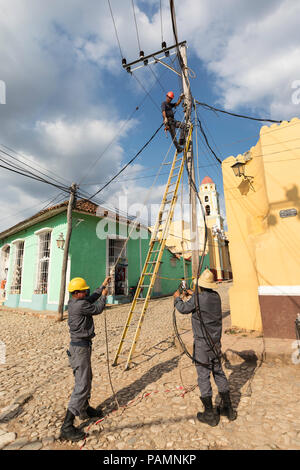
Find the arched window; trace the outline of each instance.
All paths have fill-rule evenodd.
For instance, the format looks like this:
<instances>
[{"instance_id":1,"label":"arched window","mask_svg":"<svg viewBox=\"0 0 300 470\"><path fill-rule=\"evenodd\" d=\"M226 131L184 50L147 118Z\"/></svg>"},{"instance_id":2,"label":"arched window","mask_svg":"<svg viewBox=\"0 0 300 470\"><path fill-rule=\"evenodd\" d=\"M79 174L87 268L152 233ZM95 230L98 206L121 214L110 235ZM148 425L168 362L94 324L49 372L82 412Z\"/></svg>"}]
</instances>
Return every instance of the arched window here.
<instances>
[{"instance_id":1,"label":"arched window","mask_svg":"<svg viewBox=\"0 0 300 470\"><path fill-rule=\"evenodd\" d=\"M205 206L206 215L209 216L210 214L210 206L208 205Z\"/></svg>"},{"instance_id":2,"label":"arched window","mask_svg":"<svg viewBox=\"0 0 300 470\"><path fill-rule=\"evenodd\" d=\"M209 197L207 196L205 196L205 202L209 202Z\"/></svg>"}]
</instances>

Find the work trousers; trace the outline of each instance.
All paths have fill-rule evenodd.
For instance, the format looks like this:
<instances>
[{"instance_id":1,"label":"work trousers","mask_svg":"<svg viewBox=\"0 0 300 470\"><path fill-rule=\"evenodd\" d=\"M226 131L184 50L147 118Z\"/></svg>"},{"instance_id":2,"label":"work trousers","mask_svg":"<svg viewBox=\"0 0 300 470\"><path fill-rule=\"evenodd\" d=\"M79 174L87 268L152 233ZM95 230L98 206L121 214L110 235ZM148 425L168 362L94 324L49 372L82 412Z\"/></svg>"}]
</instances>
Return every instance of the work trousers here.
<instances>
[{"instance_id":1,"label":"work trousers","mask_svg":"<svg viewBox=\"0 0 300 470\"><path fill-rule=\"evenodd\" d=\"M68 353L70 366L73 370L75 381L74 388L69 402L68 409L76 416L80 415L88 407L91 392L92 378L91 358L92 346L78 346L70 345Z\"/></svg>"},{"instance_id":2,"label":"work trousers","mask_svg":"<svg viewBox=\"0 0 300 470\"><path fill-rule=\"evenodd\" d=\"M229 391L229 384L225 374L220 363L216 357L213 351L210 350L204 338L200 338L194 337L194 353L193 355L195 359L205 365L201 365L196 362L195 363L198 379L198 384L200 391L201 397L212 396L212 389L210 379L211 373L217 386L219 392L224 393ZM221 346L219 342L216 346L221 352Z\"/></svg>"},{"instance_id":3,"label":"work trousers","mask_svg":"<svg viewBox=\"0 0 300 470\"><path fill-rule=\"evenodd\" d=\"M181 129L180 136L180 140L185 141L186 131L186 124L179 121L177 121L171 118L168 118L168 123L169 131L171 135L173 142L176 148L176 150L179 146L179 145L176 138L176 129L180 128Z\"/></svg>"}]
</instances>

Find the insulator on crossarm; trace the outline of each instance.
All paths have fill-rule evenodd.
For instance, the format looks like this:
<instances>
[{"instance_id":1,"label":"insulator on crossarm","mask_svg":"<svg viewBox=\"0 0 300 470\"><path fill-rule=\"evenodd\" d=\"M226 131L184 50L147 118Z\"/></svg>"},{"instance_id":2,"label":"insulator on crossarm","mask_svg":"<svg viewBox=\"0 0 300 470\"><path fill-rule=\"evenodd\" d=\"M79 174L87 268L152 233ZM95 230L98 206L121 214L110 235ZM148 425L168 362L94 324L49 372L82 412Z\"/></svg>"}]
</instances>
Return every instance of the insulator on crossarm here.
<instances>
[{"instance_id":1,"label":"insulator on crossarm","mask_svg":"<svg viewBox=\"0 0 300 470\"><path fill-rule=\"evenodd\" d=\"M123 58L122 61L122 65L123 67L127 64L126 59L127 58Z\"/></svg>"},{"instance_id":2,"label":"insulator on crossarm","mask_svg":"<svg viewBox=\"0 0 300 470\"><path fill-rule=\"evenodd\" d=\"M140 58L143 58L144 56L144 51L140 51Z\"/></svg>"},{"instance_id":3,"label":"insulator on crossarm","mask_svg":"<svg viewBox=\"0 0 300 470\"><path fill-rule=\"evenodd\" d=\"M162 49L165 49L167 46L166 42L164 40L162 43Z\"/></svg>"},{"instance_id":4,"label":"insulator on crossarm","mask_svg":"<svg viewBox=\"0 0 300 470\"><path fill-rule=\"evenodd\" d=\"M143 61L145 66L149 65L148 64L148 59L146 59Z\"/></svg>"},{"instance_id":5,"label":"insulator on crossarm","mask_svg":"<svg viewBox=\"0 0 300 470\"><path fill-rule=\"evenodd\" d=\"M126 66L126 71L129 73L131 73L131 68L129 65L127 68Z\"/></svg>"}]
</instances>

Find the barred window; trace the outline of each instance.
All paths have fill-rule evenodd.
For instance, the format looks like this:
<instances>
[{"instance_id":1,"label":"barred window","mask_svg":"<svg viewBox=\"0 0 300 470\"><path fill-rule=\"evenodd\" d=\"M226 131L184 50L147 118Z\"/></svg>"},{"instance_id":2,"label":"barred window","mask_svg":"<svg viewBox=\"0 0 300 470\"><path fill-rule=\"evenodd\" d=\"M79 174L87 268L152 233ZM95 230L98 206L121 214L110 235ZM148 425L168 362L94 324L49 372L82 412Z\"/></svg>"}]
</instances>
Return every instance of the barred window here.
<instances>
[{"instance_id":1,"label":"barred window","mask_svg":"<svg viewBox=\"0 0 300 470\"><path fill-rule=\"evenodd\" d=\"M23 265L24 245L24 241L21 241L15 244L15 254L13 272L12 283L10 289L10 293L13 294L21 294L22 274Z\"/></svg>"},{"instance_id":2,"label":"barred window","mask_svg":"<svg viewBox=\"0 0 300 470\"><path fill-rule=\"evenodd\" d=\"M50 254L51 233L49 230L48 232L44 232L39 235L38 263L37 279L37 283L36 288L34 292L36 294L47 294L49 268Z\"/></svg>"}]
</instances>

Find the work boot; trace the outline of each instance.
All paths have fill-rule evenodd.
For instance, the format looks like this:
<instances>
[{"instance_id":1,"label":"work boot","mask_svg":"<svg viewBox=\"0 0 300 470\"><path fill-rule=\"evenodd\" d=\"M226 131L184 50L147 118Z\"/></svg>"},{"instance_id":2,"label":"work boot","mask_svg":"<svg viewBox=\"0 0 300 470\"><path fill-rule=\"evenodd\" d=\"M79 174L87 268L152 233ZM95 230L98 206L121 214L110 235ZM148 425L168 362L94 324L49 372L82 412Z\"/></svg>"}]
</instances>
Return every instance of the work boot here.
<instances>
[{"instance_id":1,"label":"work boot","mask_svg":"<svg viewBox=\"0 0 300 470\"><path fill-rule=\"evenodd\" d=\"M177 146L176 149L177 149L177 153L181 153L183 151L183 147L179 146Z\"/></svg>"},{"instance_id":2,"label":"work boot","mask_svg":"<svg viewBox=\"0 0 300 470\"><path fill-rule=\"evenodd\" d=\"M79 417L82 420L90 419L95 418L102 418L104 415L102 409L100 408L95 409L90 406L86 406L88 407L83 411L81 413Z\"/></svg>"},{"instance_id":3,"label":"work boot","mask_svg":"<svg viewBox=\"0 0 300 470\"><path fill-rule=\"evenodd\" d=\"M86 433L75 427L74 427L73 423L75 418L75 415L68 409L62 426L61 429L60 439L65 440L70 440L74 442L76 442L82 440L86 435Z\"/></svg>"},{"instance_id":4,"label":"work boot","mask_svg":"<svg viewBox=\"0 0 300 470\"><path fill-rule=\"evenodd\" d=\"M185 141L185 139L184 138L180 138L179 141L179 145L182 146L184 145Z\"/></svg>"},{"instance_id":5,"label":"work boot","mask_svg":"<svg viewBox=\"0 0 300 470\"><path fill-rule=\"evenodd\" d=\"M201 422L205 423L213 427L217 425L219 422L219 415L215 414L212 403L212 398L211 396L208 396L204 397L200 397L201 400L205 408L204 412L198 412L197 415L197 419Z\"/></svg>"},{"instance_id":6,"label":"work boot","mask_svg":"<svg viewBox=\"0 0 300 470\"><path fill-rule=\"evenodd\" d=\"M219 406L218 405L218 410L219 414L224 415L228 417L229 421L234 421L237 417L237 412L233 409L230 397L230 395L229 391L227 392L219 392L221 398L221 402Z\"/></svg>"}]
</instances>

